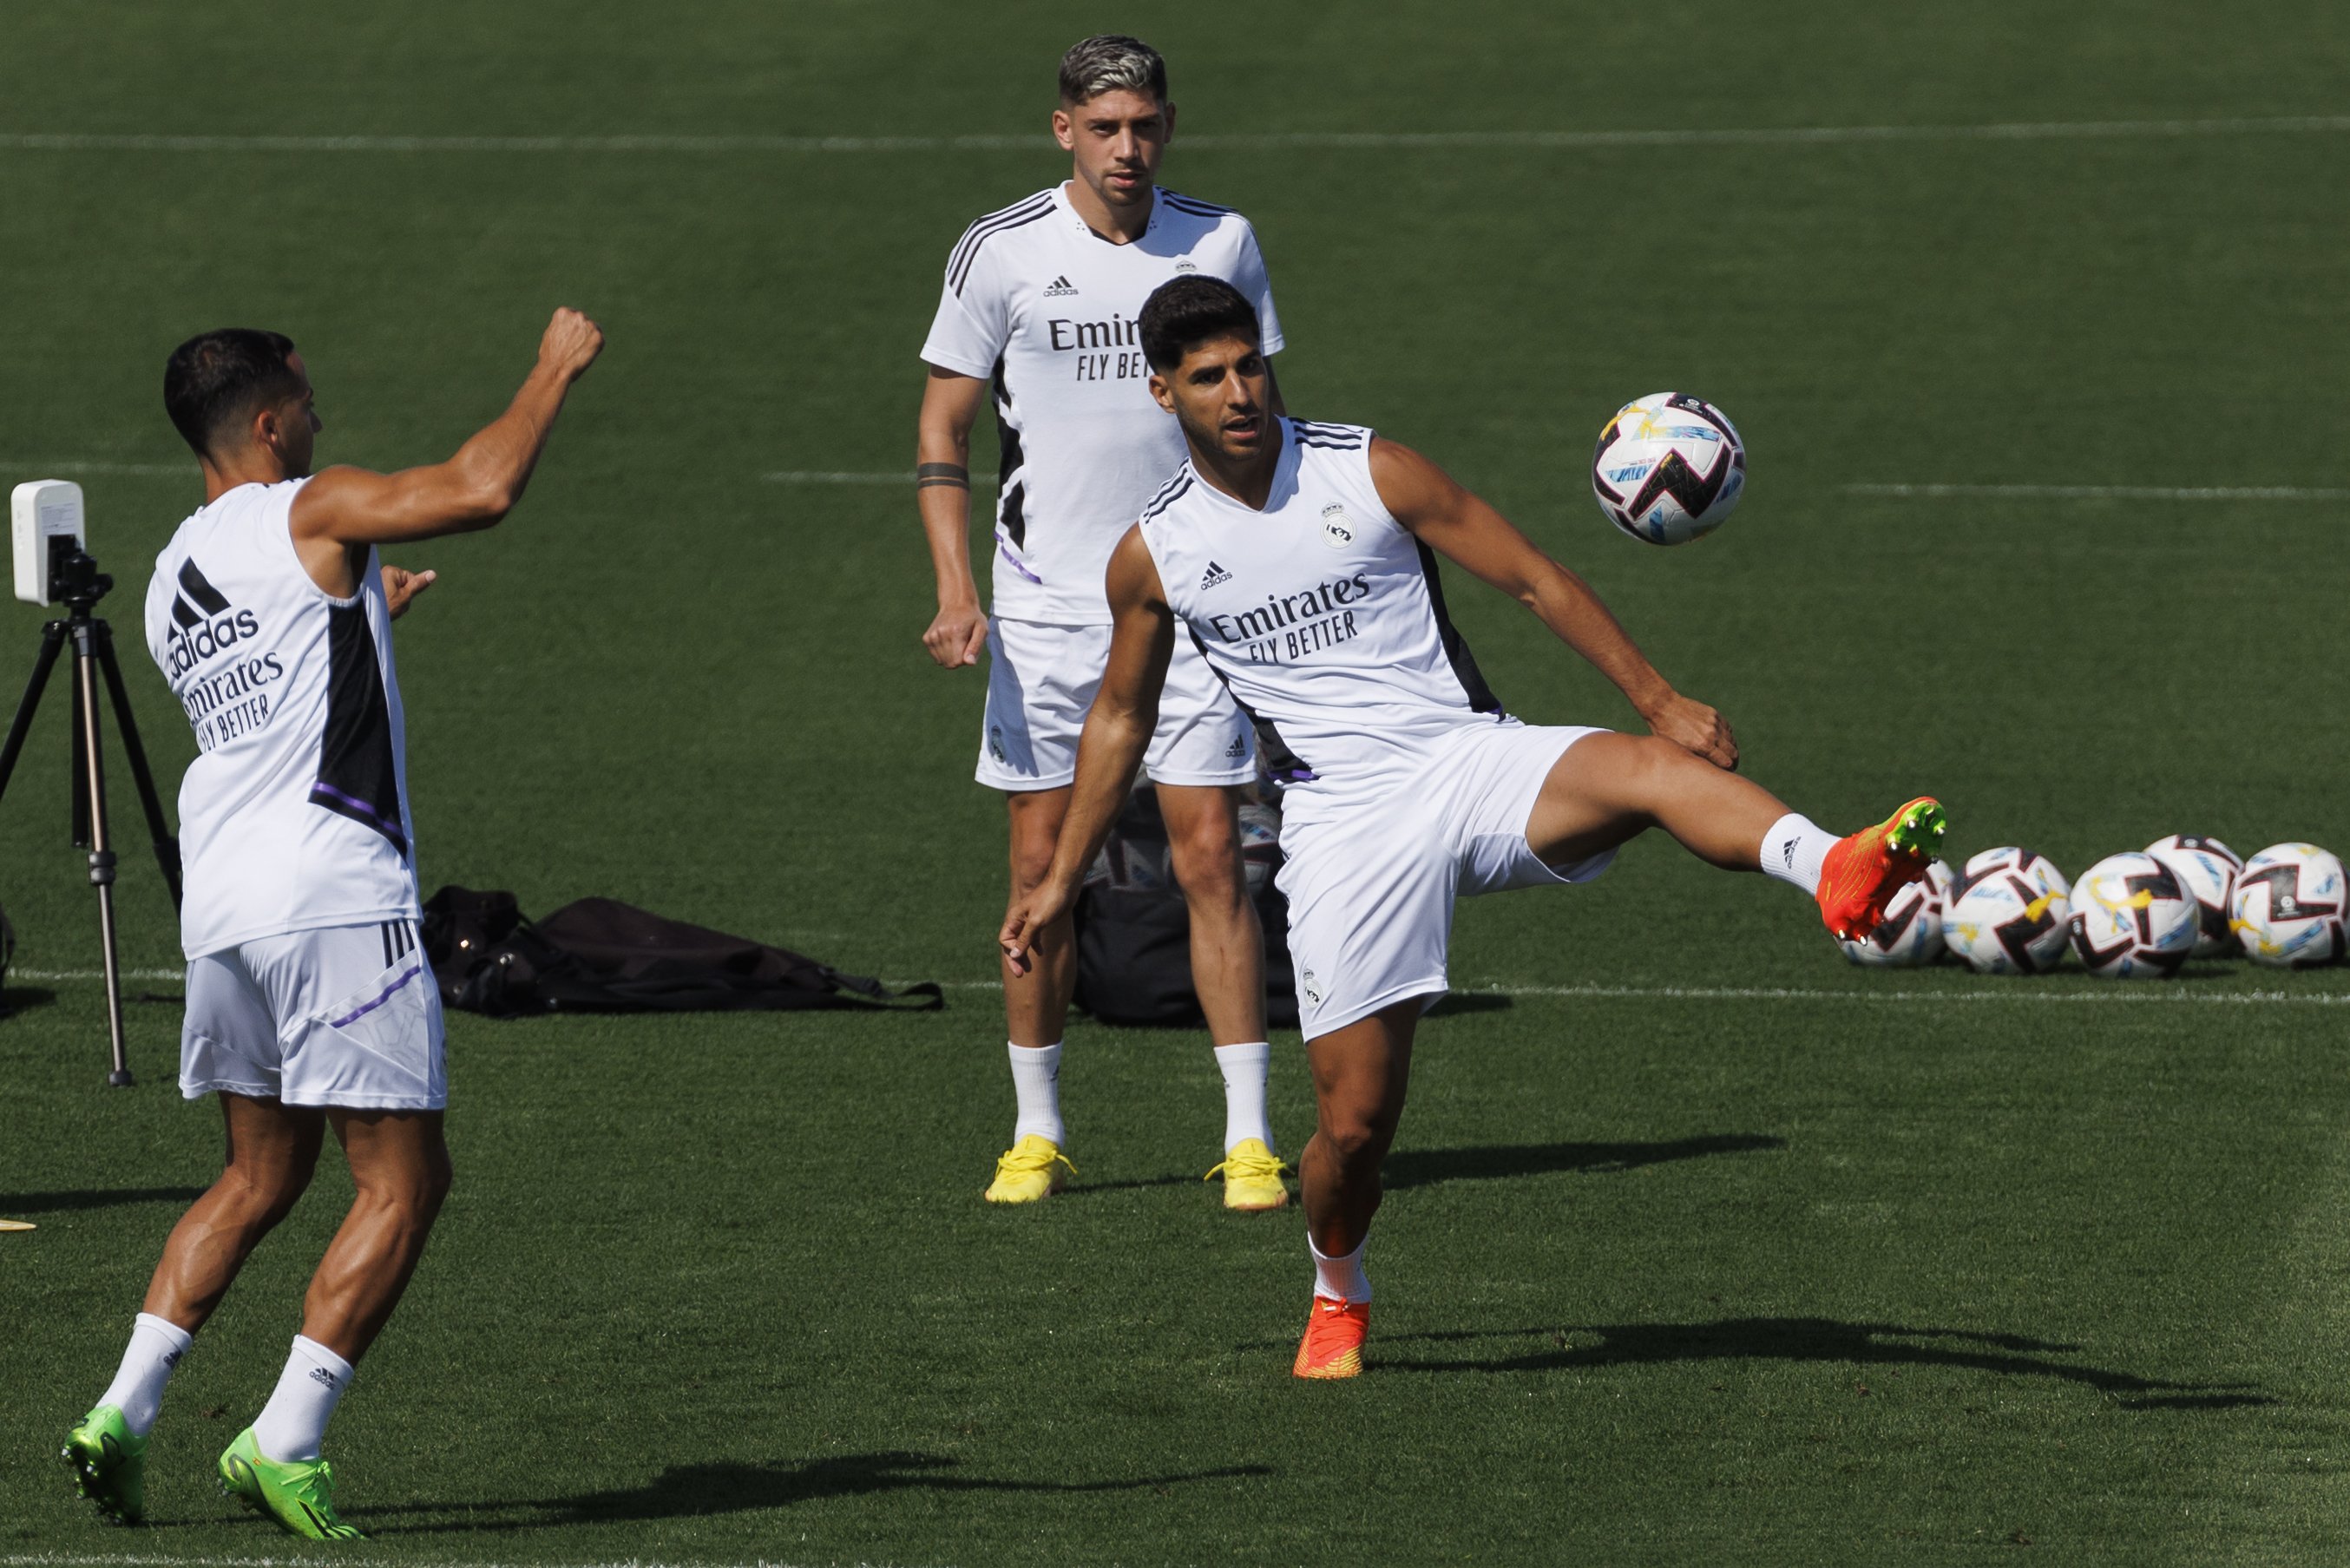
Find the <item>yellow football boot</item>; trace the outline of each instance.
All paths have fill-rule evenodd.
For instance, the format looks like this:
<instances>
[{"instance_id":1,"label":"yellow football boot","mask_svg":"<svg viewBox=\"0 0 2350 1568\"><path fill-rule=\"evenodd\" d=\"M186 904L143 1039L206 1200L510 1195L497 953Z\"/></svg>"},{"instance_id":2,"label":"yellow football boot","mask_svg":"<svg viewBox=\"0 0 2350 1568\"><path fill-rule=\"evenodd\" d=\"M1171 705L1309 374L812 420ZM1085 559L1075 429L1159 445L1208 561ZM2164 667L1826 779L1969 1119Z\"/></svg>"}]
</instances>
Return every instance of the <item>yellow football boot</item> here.
<instances>
[{"instance_id":1,"label":"yellow football boot","mask_svg":"<svg viewBox=\"0 0 2350 1568\"><path fill-rule=\"evenodd\" d=\"M1224 1161L1207 1172L1202 1180L1212 1179L1221 1173L1224 1179L1224 1207L1234 1211L1254 1212L1278 1210L1286 1206L1290 1197L1282 1179L1295 1171L1282 1162L1260 1138L1246 1138L1230 1148Z\"/></svg>"},{"instance_id":2,"label":"yellow football boot","mask_svg":"<svg viewBox=\"0 0 2350 1568\"><path fill-rule=\"evenodd\" d=\"M1076 1174L1076 1168L1053 1141L1032 1133L1023 1137L999 1158L993 1179L983 1196L990 1203L1013 1204L1034 1202L1060 1192L1066 1184L1066 1177Z\"/></svg>"}]
</instances>

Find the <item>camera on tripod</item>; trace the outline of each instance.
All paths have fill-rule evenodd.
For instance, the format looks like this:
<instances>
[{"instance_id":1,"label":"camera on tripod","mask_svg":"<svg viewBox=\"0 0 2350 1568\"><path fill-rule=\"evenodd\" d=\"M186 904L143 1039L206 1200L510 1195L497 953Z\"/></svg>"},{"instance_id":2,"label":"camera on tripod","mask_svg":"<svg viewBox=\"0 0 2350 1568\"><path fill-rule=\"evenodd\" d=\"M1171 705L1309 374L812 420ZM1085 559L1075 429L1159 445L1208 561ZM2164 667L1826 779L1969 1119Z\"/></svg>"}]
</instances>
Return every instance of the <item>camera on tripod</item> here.
<instances>
[{"instance_id":1,"label":"camera on tripod","mask_svg":"<svg viewBox=\"0 0 2350 1568\"><path fill-rule=\"evenodd\" d=\"M112 588L112 578L98 570L98 563L88 553L81 486L68 481L46 480L19 484L12 492L11 513L16 598L36 605L93 603Z\"/></svg>"},{"instance_id":2,"label":"camera on tripod","mask_svg":"<svg viewBox=\"0 0 2350 1568\"><path fill-rule=\"evenodd\" d=\"M141 747L108 623L92 612L114 583L88 551L81 488L69 481L42 480L16 485L10 496L16 597L30 604L64 606L67 614L46 623L30 680L0 748L0 795L5 795L52 671L63 656L70 655L69 792L72 843L87 852L88 879L98 896L104 966L113 1085L131 1084L124 1040L113 891L118 866L109 830L100 722L101 692L110 702L163 879L175 909L182 898L180 854Z\"/></svg>"}]
</instances>

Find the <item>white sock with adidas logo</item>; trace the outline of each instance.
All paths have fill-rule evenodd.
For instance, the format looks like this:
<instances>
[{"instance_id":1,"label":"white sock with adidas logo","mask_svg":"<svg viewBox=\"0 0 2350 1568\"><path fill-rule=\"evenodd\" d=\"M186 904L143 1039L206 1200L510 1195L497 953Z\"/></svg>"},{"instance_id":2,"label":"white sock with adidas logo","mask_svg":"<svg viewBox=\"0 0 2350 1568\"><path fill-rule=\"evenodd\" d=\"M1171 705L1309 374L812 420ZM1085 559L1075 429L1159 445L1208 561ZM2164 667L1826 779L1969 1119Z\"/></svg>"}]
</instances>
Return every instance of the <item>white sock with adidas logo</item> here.
<instances>
[{"instance_id":1,"label":"white sock with adidas logo","mask_svg":"<svg viewBox=\"0 0 2350 1568\"><path fill-rule=\"evenodd\" d=\"M1269 1152L1274 1148L1267 1106L1267 1088L1272 1051L1269 1043L1261 1042L1216 1046L1213 1051L1225 1085L1227 1112L1223 1147L1228 1153L1241 1142L1253 1138L1262 1140Z\"/></svg>"},{"instance_id":2,"label":"white sock with adidas logo","mask_svg":"<svg viewBox=\"0 0 2350 1568\"><path fill-rule=\"evenodd\" d=\"M137 1315L132 1334L116 1377L98 1403L115 1406L122 1414L125 1425L133 1436L146 1437L157 1421L163 1389L175 1365L192 1342L191 1334L167 1320L143 1312Z\"/></svg>"},{"instance_id":3,"label":"white sock with adidas logo","mask_svg":"<svg viewBox=\"0 0 2350 1568\"><path fill-rule=\"evenodd\" d=\"M1775 821L1763 836L1759 857L1760 868L1771 876L1795 886L1813 897L1818 894L1825 856L1838 839L1801 815L1791 813Z\"/></svg>"},{"instance_id":4,"label":"white sock with adidas logo","mask_svg":"<svg viewBox=\"0 0 2350 1568\"><path fill-rule=\"evenodd\" d=\"M324 1345L297 1334L276 1390L253 1427L255 1445L265 1458L280 1462L317 1459L320 1456L325 1428L355 1372L351 1365Z\"/></svg>"}]
</instances>

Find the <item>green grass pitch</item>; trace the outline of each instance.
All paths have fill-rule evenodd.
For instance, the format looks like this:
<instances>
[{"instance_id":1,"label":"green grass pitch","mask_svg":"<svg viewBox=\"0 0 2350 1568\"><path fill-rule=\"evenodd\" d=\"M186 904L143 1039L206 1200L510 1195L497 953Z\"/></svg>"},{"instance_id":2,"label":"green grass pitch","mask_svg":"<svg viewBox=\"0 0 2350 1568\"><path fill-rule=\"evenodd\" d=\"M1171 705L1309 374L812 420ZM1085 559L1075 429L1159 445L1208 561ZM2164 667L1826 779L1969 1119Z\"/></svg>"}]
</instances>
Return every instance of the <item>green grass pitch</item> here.
<instances>
[{"instance_id":1,"label":"green grass pitch","mask_svg":"<svg viewBox=\"0 0 2350 1568\"><path fill-rule=\"evenodd\" d=\"M1376 1239L1376 1368L1355 1385L1297 1386L1285 1374L1309 1288L1298 1219L1229 1220L1212 1206L1218 1084L1196 1036L1075 1025L1065 1083L1081 1182L1037 1211L989 1212L976 1197L1010 1119L992 972L1002 808L969 781L982 682L927 666L928 572L908 491L764 475L905 470L937 267L965 222L1065 172L1041 135L1055 53L1084 32L1131 26L1170 53L1183 118L1167 182L1244 209L1260 227L1290 336L1281 379L1301 413L1368 423L1432 452L1598 585L1667 673L1739 727L1751 771L1825 824L1855 826L1929 788L1950 803L1957 851L2022 841L2071 870L2173 830L2350 846L2345 611L2350 190L2350 13L2292 0L2241 27L2195 4L1518 7L1491 0L1118 11L1027 4L172 5L128 2L11 9L0 160L0 479L79 465L147 738L171 784L190 743L135 632L147 562L198 493L156 395L173 343L229 321L292 334L319 384L323 458L386 466L438 457L503 404L552 305L587 307L610 334L521 511L496 534L406 553L444 576L399 632L425 879L515 888L536 910L595 892L806 949L852 970L955 982L943 1014L452 1023L453 1200L416 1283L329 1439L367 1560L400 1563L2327 1563L2350 1549L2350 977L2206 966L2147 1001L2073 973L2031 983L1848 971L1788 890L1642 843L1597 887L1464 905L1450 1007L1430 1022ZM333 1172L256 1261L176 1376L151 1456L152 1530L106 1534L72 1501L54 1448L107 1377L176 1208L217 1168L216 1116L171 1088L173 1004L131 1006L137 1090L108 1092L92 902L66 838L63 723L54 701L0 812L0 897L24 936L0 1037L0 1210L41 1228L0 1238L0 1565L309 1559L211 1490L211 1459L266 1397L345 1185ZM1718 400L1749 440L1753 491L1724 534L1671 553L1617 537L1586 495L1586 443L1619 401L1668 386ZM34 136L994 136L1035 130L1034 147L422 150L40 142ZM1534 721L1630 723L1623 704L1498 597L1456 584L1456 611L1498 691ZM1282 144L1274 135L2050 124L2131 126L2093 135ZM117 754L126 961L169 971L174 936ZM1896 484L2307 488L2303 501L1860 493ZM1275 1125L1293 1151L1311 1127L1295 1034L1276 1053ZM0 607L0 701L13 701L40 615Z\"/></svg>"}]
</instances>

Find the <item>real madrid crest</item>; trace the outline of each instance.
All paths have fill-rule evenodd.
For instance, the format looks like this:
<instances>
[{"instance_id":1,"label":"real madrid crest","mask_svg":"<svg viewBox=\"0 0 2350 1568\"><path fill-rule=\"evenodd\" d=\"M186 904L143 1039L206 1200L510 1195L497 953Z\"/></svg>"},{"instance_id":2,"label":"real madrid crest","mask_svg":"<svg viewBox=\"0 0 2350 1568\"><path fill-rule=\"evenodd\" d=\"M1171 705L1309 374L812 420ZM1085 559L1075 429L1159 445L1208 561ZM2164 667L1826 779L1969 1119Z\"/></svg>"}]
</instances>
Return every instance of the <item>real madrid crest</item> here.
<instances>
[{"instance_id":1,"label":"real madrid crest","mask_svg":"<svg viewBox=\"0 0 2350 1568\"><path fill-rule=\"evenodd\" d=\"M1354 530L1342 504L1332 503L1322 510L1323 535L1326 545L1335 551L1343 551L1352 545L1355 538Z\"/></svg>"}]
</instances>

